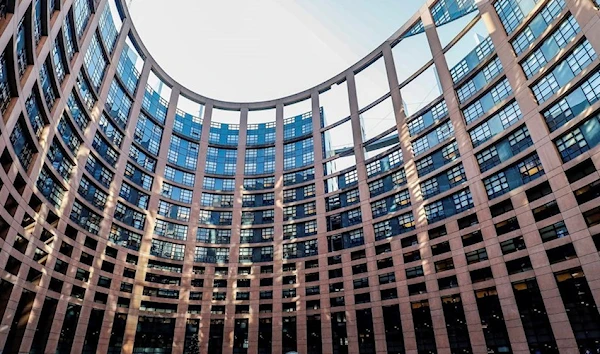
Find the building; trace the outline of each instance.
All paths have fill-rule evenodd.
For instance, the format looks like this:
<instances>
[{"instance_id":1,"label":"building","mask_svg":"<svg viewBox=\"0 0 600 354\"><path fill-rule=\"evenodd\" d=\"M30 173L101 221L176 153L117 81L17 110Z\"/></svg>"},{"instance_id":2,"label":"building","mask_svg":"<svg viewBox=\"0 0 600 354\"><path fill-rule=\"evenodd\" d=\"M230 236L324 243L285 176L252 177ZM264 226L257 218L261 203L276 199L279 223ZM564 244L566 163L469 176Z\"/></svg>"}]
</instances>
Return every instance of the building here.
<instances>
[{"instance_id":1,"label":"building","mask_svg":"<svg viewBox=\"0 0 600 354\"><path fill-rule=\"evenodd\" d=\"M263 102L241 103L214 100L187 90L164 73L141 43L122 0L8 0L0 24L0 304L0 348L2 353L192 353L333 353L559 353L596 352L600 344L600 118L600 17L597 0L431 0L391 37L355 65L323 83L293 96ZM410 85L432 71L440 93L416 109L404 101L408 94L419 93ZM370 110L388 104L394 117L390 126L371 137L363 125ZM384 83L381 96L374 90L361 90L362 75L376 65L383 69ZM411 52L408 63L416 67L406 75L399 73L406 42L426 49L422 64ZM334 115L324 97L339 85L348 115ZM352 146L336 146L337 128L350 127ZM476 25L482 25L490 34L464 50ZM265 108L273 112L272 121L252 123L253 114ZM233 113L239 123L225 123L219 117Z\"/></svg>"}]
</instances>

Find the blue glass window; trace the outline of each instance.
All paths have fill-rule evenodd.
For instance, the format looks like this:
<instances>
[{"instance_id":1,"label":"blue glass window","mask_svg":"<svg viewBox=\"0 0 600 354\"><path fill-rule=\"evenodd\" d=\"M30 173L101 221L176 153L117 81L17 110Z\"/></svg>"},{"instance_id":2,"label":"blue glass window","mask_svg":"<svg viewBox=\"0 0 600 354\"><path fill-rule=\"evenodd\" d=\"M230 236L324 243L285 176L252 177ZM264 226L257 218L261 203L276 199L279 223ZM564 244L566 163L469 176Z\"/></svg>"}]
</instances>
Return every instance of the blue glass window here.
<instances>
[{"instance_id":1,"label":"blue glass window","mask_svg":"<svg viewBox=\"0 0 600 354\"><path fill-rule=\"evenodd\" d=\"M124 136L122 132L113 124L111 119L106 116L108 115L103 114L98 121L98 125L99 129L103 131L107 138L116 146L120 147Z\"/></svg>"},{"instance_id":2,"label":"blue glass window","mask_svg":"<svg viewBox=\"0 0 600 354\"><path fill-rule=\"evenodd\" d=\"M402 38L406 38L412 36L422 33L425 31L424 26L421 20L419 18L419 21L418 21L413 25L411 27L406 33L402 35Z\"/></svg>"},{"instance_id":3,"label":"blue glass window","mask_svg":"<svg viewBox=\"0 0 600 354\"><path fill-rule=\"evenodd\" d=\"M273 260L273 246L264 246L262 247L252 247L246 248L244 247L240 248L239 259L239 263L260 262L269 262Z\"/></svg>"},{"instance_id":4,"label":"blue glass window","mask_svg":"<svg viewBox=\"0 0 600 354\"><path fill-rule=\"evenodd\" d=\"M24 74L28 65L28 57L26 48L27 44L26 45L27 41L25 33L24 19L22 19L18 26L16 43L17 61L19 75L21 78Z\"/></svg>"},{"instance_id":5,"label":"blue glass window","mask_svg":"<svg viewBox=\"0 0 600 354\"><path fill-rule=\"evenodd\" d=\"M196 246L195 250L194 259L195 262L208 263L229 263L229 248L216 248Z\"/></svg>"},{"instance_id":6,"label":"blue glass window","mask_svg":"<svg viewBox=\"0 0 600 354\"><path fill-rule=\"evenodd\" d=\"M93 154L89 154L86 162L85 169L102 185L107 188L109 187L113 179L114 175L111 171L100 162L98 160Z\"/></svg>"},{"instance_id":7,"label":"blue glass window","mask_svg":"<svg viewBox=\"0 0 600 354\"><path fill-rule=\"evenodd\" d=\"M372 181L368 183L370 195L372 197L388 192L392 190L397 189L405 185L407 181L405 172L404 168L397 171L382 178Z\"/></svg>"},{"instance_id":8,"label":"blue glass window","mask_svg":"<svg viewBox=\"0 0 600 354\"><path fill-rule=\"evenodd\" d=\"M562 49L570 43L580 31L580 27L573 16L570 16L563 21L553 33L549 35L547 39L543 42L541 46L530 53L521 64L525 74L529 78L538 73L541 68L549 61L553 59L558 53Z\"/></svg>"},{"instance_id":9,"label":"blue glass window","mask_svg":"<svg viewBox=\"0 0 600 354\"><path fill-rule=\"evenodd\" d=\"M544 102L570 81L591 63L597 56L590 43L586 39L580 44L550 72L544 76L535 84L531 88L539 104Z\"/></svg>"},{"instance_id":10,"label":"blue glass window","mask_svg":"<svg viewBox=\"0 0 600 354\"><path fill-rule=\"evenodd\" d=\"M152 239L150 254L159 257L178 261L182 261L184 259L185 251L185 245L181 244L177 244L165 241L154 239Z\"/></svg>"},{"instance_id":11,"label":"blue glass window","mask_svg":"<svg viewBox=\"0 0 600 354\"><path fill-rule=\"evenodd\" d=\"M284 170L288 170L313 164L314 160L314 154L313 137L292 143L284 144Z\"/></svg>"},{"instance_id":12,"label":"blue glass window","mask_svg":"<svg viewBox=\"0 0 600 354\"><path fill-rule=\"evenodd\" d=\"M184 185L188 186L193 187L195 182L195 174L183 171L172 167L167 165L165 168L164 176L167 180Z\"/></svg>"},{"instance_id":13,"label":"blue glass window","mask_svg":"<svg viewBox=\"0 0 600 354\"><path fill-rule=\"evenodd\" d=\"M58 142L56 139L54 139L47 153L47 157L52 166L57 173L68 182L71 176L71 174L74 164L69 158L66 152Z\"/></svg>"},{"instance_id":14,"label":"blue glass window","mask_svg":"<svg viewBox=\"0 0 600 354\"><path fill-rule=\"evenodd\" d=\"M72 19L72 15L69 11L63 22L63 29L64 41L66 52L67 57L69 61L73 58L75 53L77 50L74 38L74 35L70 20Z\"/></svg>"},{"instance_id":15,"label":"blue glass window","mask_svg":"<svg viewBox=\"0 0 600 354\"><path fill-rule=\"evenodd\" d=\"M299 204L291 206L285 206L283 211L283 215L284 221L289 221L308 217L316 215L316 206L315 201L303 204Z\"/></svg>"},{"instance_id":16,"label":"blue glass window","mask_svg":"<svg viewBox=\"0 0 600 354\"><path fill-rule=\"evenodd\" d=\"M341 189L343 189L354 186L358 183L358 177L357 170L354 168L346 171L335 177L330 178L324 181L325 189L326 193L332 192ZM284 177L284 186L288 186L285 182L285 174ZM312 172L313 175L311 179L314 179L314 169Z\"/></svg>"},{"instance_id":17,"label":"blue glass window","mask_svg":"<svg viewBox=\"0 0 600 354\"><path fill-rule=\"evenodd\" d=\"M168 155L168 161L181 167L186 168L190 170L195 170L196 168L198 156L198 144L191 142L173 135L171 138Z\"/></svg>"},{"instance_id":18,"label":"blue glass window","mask_svg":"<svg viewBox=\"0 0 600 354\"><path fill-rule=\"evenodd\" d=\"M199 224L216 225L232 225L232 212L230 211L200 210L199 217Z\"/></svg>"},{"instance_id":19,"label":"blue glass window","mask_svg":"<svg viewBox=\"0 0 600 354\"><path fill-rule=\"evenodd\" d=\"M142 230L144 229L146 216L142 213L131 208L120 202L118 202L115 208L114 214L114 218L122 222L127 225L131 226L137 229Z\"/></svg>"},{"instance_id":20,"label":"blue glass window","mask_svg":"<svg viewBox=\"0 0 600 354\"><path fill-rule=\"evenodd\" d=\"M271 144L275 143L276 133L275 122L269 122L271 123L249 124L247 130L246 145L254 145Z\"/></svg>"},{"instance_id":21,"label":"blue glass window","mask_svg":"<svg viewBox=\"0 0 600 354\"><path fill-rule=\"evenodd\" d=\"M577 127L555 140L555 143L563 161L563 162L567 162L598 145L600 142L600 115L594 115Z\"/></svg>"},{"instance_id":22,"label":"blue glass window","mask_svg":"<svg viewBox=\"0 0 600 354\"><path fill-rule=\"evenodd\" d=\"M410 231L415 230L415 224L414 217L412 212L408 212L401 215L397 217L379 222L373 224L374 231L376 240L381 240L390 237L396 236Z\"/></svg>"},{"instance_id":23,"label":"blue glass window","mask_svg":"<svg viewBox=\"0 0 600 354\"><path fill-rule=\"evenodd\" d=\"M34 20L33 22L34 38L36 46L40 42L42 35L42 18L43 14L42 7L42 2L41 0L36 0L34 3L33 12Z\"/></svg>"},{"instance_id":24,"label":"blue glass window","mask_svg":"<svg viewBox=\"0 0 600 354\"><path fill-rule=\"evenodd\" d=\"M451 189L466 182L466 176L462 163L452 168L420 183L420 188L424 199L427 199Z\"/></svg>"},{"instance_id":25,"label":"blue glass window","mask_svg":"<svg viewBox=\"0 0 600 354\"><path fill-rule=\"evenodd\" d=\"M496 113L491 117L470 131L469 132L473 146L476 147L482 144L490 139L494 136L500 133L520 120L522 116L520 109L516 101L513 101Z\"/></svg>"},{"instance_id":26,"label":"blue glass window","mask_svg":"<svg viewBox=\"0 0 600 354\"><path fill-rule=\"evenodd\" d=\"M252 225L272 223L274 222L274 210L269 208L268 210L256 211L242 211L242 225Z\"/></svg>"},{"instance_id":27,"label":"blue glass window","mask_svg":"<svg viewBox=\"0 0 600 354\"><path fill-rule=\"evenodd\" d=\"M468 188L429 204L425 205L425 213L428 223L431 224L439 221L469 209L473 207L473 200L469 189Z\"/></svg>"},{"instance_id":28,"label":"blue glass window","mask_svg":"<svg viewBox=\"0 0 600 354\"><path fill-rule=\"evenodd\" d=\"M147 174L140 169L136 167L132 164L128 162L126 166L126 170L125 171L124 176L135 184L148 191L151 191L153 181L153 177Z\"/></svg>"},{"instance_id":29,"label":"blue glass window","mask_svg":"<svg viewBox=\"0 0 600 354\"><path fill-rule=\"evenodd\" d=\"M15 153L24 170L27 171L33 159L34 154L36 153L36 149L34 144L29 136L27 132L27 128L24 122L20 119L19 119L12 132L10 136L10 141L13 147Z\"/></svg>"},{"instance_id":30,"label":"blue glass window","mask_svg":"<svg viewBox=\"0 0 600 354\"><path fill-rule=\"evenodd\" d=\"M97 90L99 90L103 78L105 74L108 63L107 59L105 58L104 53L97 35L94 35L91 41L87 51L84 58L84 61L87 72L93 86Z\"/></svg>"},{"instance_id":31,"label":"blue glass window","mask_svg":"<svg viewBox=\"0 0 600 354\"><path fill-rule=\"evenodd\" d=\"M145 91L144 97L142 102L142 106L145 110L162 124L164 124L168 105L168 101L161 97L162 96L147 84Z\"/></svg>"},{"instance_id":32,"label":"blue glass window","mask_svg":"<svg viewBox=\"0 0 600 354\"><path fill-rule=\"evenodd\" d=\"M204 177L203 186L204 189L216 191L235 191L235 179L229 178Z\"/></svg>"},{"instance_id":33,"label":"blue glass window","mask_svg":"<svg viewBox=\"0 0 600 354\"><path fill-rule=\"evenodd\" d=\"M314 168L311 168L291 173L284 174L284 186L288 186L308 181L314 180ZM274 181L272 185L270 177L268 180L269 181L268 186L274 185ZM267 188L272 188L271 186Z\"/></svg>"},{"instance_id":34,"label":"blue glass window","mask_svg":"<svg viewBox=\"0 0 600 354\"><path fill-rule=\"evenodd\" d=\"M71 151L73 155L77 155L80 146L82 141L73 125L71 123L67 116L63 114L57 126L57 129L63 141Z\"/></svg>"},{"instance_id":35,"label":"blue glass window","mask_svg":"<svg viewBox=\"0 0 600 354\"><path fill-rule=\"evenodd\" d=\"M245 178L243 184L244 190L257 190L270 189L274 188L274 177L263 177L259 178ZM232 191L235 187L234 183L233 185L228 183L227 186L232 188ZM284 178L284 186L285 184L285 176ZM294 183L302 183L300 181ZM314 171L313 173L313 180L314 178ZM222 190L228 190L227 188Z\"/></svg>"},{"instance_id":36,"label":"blue glass window","mask_svg":"<svg viewBox=\"0 0 600 354\"><path fill-rule=\"evenodd\" d=\"M533 19L528 26L519 33L511 43L517 55L519 55L544 32L549 25L562 11L565 6L564 0L550 0Z\"/></svg>"},{"instance_id":37,"label":"blue glass window","mask_svg":"<svg viewBox=\"0 0 600 354\"><path fill-rule=\"evenodd\" d=\"M432 16L434 20L435 26L440 26L453 20L465 15L466 14L477 9L476 5L474 0L439 0L432 6L431 11Z\"/></svg>"},{"instance_id":38,"label":"blue glass window","mask_svg":"<svg viewBox=\"0 0 600 354\"><path fill-rule=\"evenodd\" d=\"M53 78L51 75L52 70L51 65L47 59L40 69L40 83L41 87L44 97L46 103L49 111L51 111L55 103L58 92L53 82Z\"/></svg>"},{"instance_id":39,"label":"blue glass window","mask_svg":"<svg viewBox=\"0 0 600 354\"><path fill-rule=\"evenodd\" d=\"M83 199L87 201L95 207L103 211L107 200L108 194L86 177L82 176L80 183L78 187L78 193Z\"/></svg>"},{"instance_id":40,"label":"blue glass window","mask_svg":"<svg viewBox=\"0 0 600 354\"><path fill-rule=\"evenodd\" d=\"M148 208L148 204L150 196L149 195L138 190L127 183L123 182L119 192L119 196L127 201L132 204L144 210Z\"/></svg>"},{"instance_id":41,"label":"blue glass window","mask_svg":"<svg viewBox=\"0 0 600 354\"><path fill-rule=\"evenodd\" d=\"M87 207L82 204L77 200L74 200L72 206L70 217L71 220L80 226L85 230L93 234L97 235L100 228L100 224L103 219L100 215L94 212Z\"/></svg>"},{"instance_id":42,"label":"blue glass window","mask_svg":"<svg viewBox=\"0 0 600 354\"><path fill-rule=\"evenodd\" d=\"M72 91L67 100L67 106L71 115L71 116L77 125L81 130L81 131L85 131L90 121L85 112L85 110L78 99L77 100L75 91Z\"/></svg>"},{"instance_id":43,"label":"blue glass window","mask_svg":"<svg viewBox=\"0 0 600 354\"><path fill-rule=\"evenodd\" d=\"M125 229L115 224L113 224L109 235L108 240L120 246L130 249L135 250L139 250L142 238L142 235Z\"/></svg>"},{"instance_id":44,"label":"blue glass window","mask_svg":"<svg viewBox=\"0 0 600 354\"><path fill-rule=\"evenodd\" d=\"M465 102L476 93L483 88L503 71L503 68L498 57L496 57L492 60L482 69L470 79L460 86L456 91L459 99L461 103Z\"/></svg>"},{"instance_id":45,"label":"blue glass window","mask_svg":"<svg viewBox=\"0 0 600 354\"><path fill-rule=\"evenodd\" d=\"M337 235L328 236L328 251L331 252L339 251L341 250L359 246L364 244L364 236L362 228L342 233Z\"/></svg>"},{"instance_id":46,"label":"blue glass window","mask_svg":"<svg viewBox=\"0 0 600 354\"><path fill-rule=\"evenodd\" d=\"M384 216L388 214L394 213L411 205L410 196L408 190L403 190L403 191L373 202L371 203L371 207L373 218L376 218Z\"/></svg>"},{"instance_id":47,"label":"blue glass window","mask_svg":"<svg viewBox=\"0 0 600 354\"><path fill-rule=\"evenodd\" d=\"M25 103L28 117L34 134L39 140L43 131L44 127L47 125L47 121L43 115L40 106L39 101L33 91Z\"/></svg>"},{"instance_id":48,"label":"blue glass window","mask_svg":"<svg viewBox=\"0 0 600 354\"><path fill-rule=\"evenodd\" d=\"M424 136L419 138L412 142L413 151L415 156L417 156L438 145L447 139L451 137L454 133L453 127L451 121L447 121L437 127L431 132Z\"/></svg>"},{"instance_id":49,"label":"blue glass window","mask_svg":"<svg viewBox=\"0 0 600 354\"><path fill-rule=\"evenodd\" d=\"M246 175L261 174L273 173L275 168L275 147L268 147L270 148L254 149L246 149L245 154L245 167L244 172Z\"/></svg>"},{"instance_id":50,"label":"blue glass window","mask_svg":"<svg viewBox=\"0 0 600 354\"><path fill-rule=\"evenodd\" d=\"M440 121L448 115L447 106L444 100L438 103L419 116L412 119L408 122L408 127L410 135L414 136L418 134L427 128L435 124Z\"/></svg>"},{"instance_id":51,"label":"blue glass window","mask_svg":"<svg viewBox=\"0 0 600 354\"><path fill-rule=\"evenodd\" d=\"M522 126L514 131L513 133L497 142L493 145L483 150L476 154L476 158L482 173L500 165L502 163L533 145L529 132L525 126Z\"/></svg>"},{"instance_id":52,"label":"blue glass window","mask_svg":"<svg viewBox=\"0 0 600 354\"><path fill-rule=\"evenodd\" d=\"M315 235L317 232L317 224L316 220L308 220L310 221L299 222L295 222L292 224L283 224L283 239L285 240L305 237Z\"/></svg>"},{"instance_id":53,"label":"blue glass window","mask_svg":"<svg viewBox=\"0 0 600 354\"><path fill-rule=\"evenodd\" d=\"M6 110L11 100L11 92L8 80L8 74L7 63L4 54L0 55L0 110L3 114Z\"/></svg>"},{"instance_id":54,"label":"blue glass window","mask_svg":"<svg viewBox=\"0 0 600 354\"><path fill-rule=\"evenodd\" d=\"M176 113L173 129L174 131L184 135L185 136L195 140L199 140L201 136L202 128L202 118L195 116L178 109Z\"/></svg>"},{"instance_id":55,"label":"blue glass window","mask_svg":"<svg viewBox=\"0 0 600 354\"><path fill-rule=\"evenodd\" d=\"M483 181L488 197L490 200L506 193L543 175L544 171L540 161L538 155L535 153L510 166L503 169L499 172L484 179Z\"/></svg>"},{"instance_id":56,"label":"blue glass window","mask_svg":"<svg viewBox=\"0 0 600 354\"><path fill-rule=\"evenodd\" d=\"M500 0L494 3L494 6L503 25L507 34L511 34L522 22L525 17L531 12L539 0Z\"/></svg>"},{"instance_id":57,"label":"blue glass window","mask_svg":"<svg viewBox=\"0 0 600 354\"><path fill-rule=\"evenodd\" d=\"M163 182L161 190L161 195L167 198L180 202L190 204L192 201L193 191L191 190L175 186L165 182Z\"/></svg>"},{"instance_id":58,"label":"blue glass window","mask_svg":"<svg viewBox=\"0 0 600 354\"><path fill-rule=\"evenodd\" d=\"M64 61L63 55L63 51L61 49L59 45L59 41L55 39L54 45L52 49L52 59L54 66L54 72L59 83L62 84L65 78L66 74L66 68L65 70L66 65Z\"/></svg>"},{"instance_id":59,"label":"blue glass window","mask_svg":"<svg viewBox=\"0 0 600 354\"><path fill-rule=\"evenodd\" d=\"M242 197L242 207L251 207L270 206L274 205L274 194L272 191L271 193L251 194L244 194ZM230 207L233 205L232 194L231 197L231 203L229 204L223 205L223 202L221 202L221 206L226 206ZM223 201L223 194L219 198ZM228 194L224 196L229 196ZM226 200L229 202L229 199ZM204 193L203 196L204 199Z\"/></svg>"},{"instance_id":60,"label":"blue glass window","mask_svg":"<svg viewBox=\"0 0 600 354\"><path fill-rule=\"evenodd\" d=\"M156 159L151 157L141 150L136 147L136 146L132 144L129 151L129 157L137 163L141 167L147 170L147 171L154 172L156 167Z\"/></svg>"},{"instance_id":61,"label":"blue glass window","mask_svg":"<svg viewBox=\"0 0 600 354\"><path fill-rule=\"evenodd\" d=\"M456 142L453 142L436 151L424 158L416 161L416 165L418 176L421 177L451 162L455 160L460 156Z\"/></svg>"},{"instance_id":62,"label":"blue glass window","mask_svg":"<svg viewBox=\"0 0 600 354\"><path fill-rule=\"evenodd\" d=\"M158 219L157 219L155 223L154 234L163 237L179 240L186 240L187 238L188 226L174 223Z\"/></svg>"},{"instance_id":63,"label":"blue glass window","mask_svg":"<svg viewBox=\"0 0 600 354\"><path fill-rule=\"evenodd\" d=\"M160 126L151 121L144 113L140 113L137 123L134 136L134 140L138 143L150 153L157 156L159 152L161 139L162 138L163 130Z\"/></svg>"},{"instance_id":64,"label":"blue glass window","mask_svg":"<svg viewBox=\"0 0 600 354\"><path fill-rule=\"evenodd\" d=\"M494 51L494 47L490 36L486 38L470 52L457 64L450 70L451 76L455 83L459 81L470 72L489 55Z\"/></svg>"},{"instance_id":65,"label":"blue glass window","mask_svg":"<svg viewBox=\"0 0 600 354\"><path fill-rule=\"evenodd\" d=\"M73 9L75 28L76 33L79 40L81 38L86 28L91 15L91 8L89 0L75 0L73 4Z\"/></svg>"},{"instance_id":66,"label":"blue glass window","mask_svg":"<svg viewBox=\"0 0 600 354\"><path fill-rule=\"evenodd\" d=\"M136 90L140 75L135 65L137 61L138 57L137 53L133 49L132 50L126 42L120 56L116 71L119 77L123 83L128 92L133 95Z\"/></svg>"},{"instance_id":67,"label":"blue glass window","mask_svg":"<svg viewBox=\"0 0 600 354\"><path fill-rule=\"evenodd\" d=\"M327 231L331 231L340 229L352 226L358 224L362 222L362 216L360 208L345 211L337 214L333 214L326 217L327 223Z\"/></svg>"},{"instance_id":68,"label":"blue glass window","mask_svg":"<svg viewBox=\"0 0 600 354\"><path fill-rule=\"evenodd\" d=\"M308 135L312 133L312 112L308 112L301 115L284 119L284 140L289 140L294 138L303 136Z\"/></svg>"},{"instance_id":69,"label":"blue glass window","mask_svg":"<svg viewBox=\"0 0 600 354\"><path fill-rule=\"evenodd\" d=\"M240 243L255 243L268 242L273 241L274 233L274 227L269 227L267 228L260 228L242 229L240 235Z\"/></svg>"},{"instance_id":70,"label":"blue glass window","mask_svg":"<svg viewBox=\"0 0 600 354\"><path fill-rule=\"evenodd\" d=\"M224 149L212 147L208 147L207 154L206 164L205 168L205 172L210 174L229 175L235 175L236 170L237 154L237 150L229 149Z\"/></svg>"},{"instance_id":71,"label":"blue glass window","mask_svg":"<svg viewBox=\"0 0 600 354\"><path fill-rule=\"evenodd\" d=\"M308 241L299 242L291 244L283 244L283 259L293 259L313 256L318 254L318 247L317 240L306 240ZM261 260L265 258L264 255Z\"/></svg>"},{"instance_id":72,"label":"blue glass window","mask_svg":"<svg viewBox=\"0 0 600 354\"><path fill-rule=\"evenodd\" d=\"M131 110L132 102L116 79L113 79L110 87L108 96L106 102L106 106L111 116L120 127L125 128L127 124L130 111Z\"/></svg>"},{"instance_id":73,"label":"blue glass window","mask_svg":"<svg viewBox=\"0 0 600 354\"><path fill-rule=\"evenodd\" d=\"M60 208L66 189L55 180L45 166L40 172L36 184L41 193L50 201L51 205L55 206L56 208Z\"/></svg>"},{"instance_id":74,"label":"blue glass window","mask_svg":"<svg viewBox=\"0 0 600 354\"><path fill-rule=\"evenodd\" d=\"M463 109L463 113L466 123L469 124L473 122L491 110L498 104L512 94L512 90L508 81L509 80L505 78L499 82L481 97Z\"/></svg>"},{"instance_id":75,"label":"blue glass window","mask_svg":"<svg viewBox=\"0 0 600 354\"><path fill-rule=\"evenodd\" d=\"M119 153L115 149L111 147L107 140L98 133L96 133L92 142L92 146L101 157L111 166L115 166L117 162L119 157Z\"/></svg>"},{"instance_id":76,"label":"blue glass window","mask_svg":"<svg viewBox=\"0 0 600 354\"><path fill-rule=\"evenodd\" d=\"M367 171L367 175L369 178L386 172L395 168L403 164L403 160L402 151L398 149L376 160L371 162L367 163L366 167Z\"/></svg>"},{"instance_id":77,"label":"blue glass window","mask_svg":"<svg viewBox=\"0 0 600 354\"><path fill-rule=\"evenodd\" d=\"M114 22L111 11L110 7L107 3L101 16L98 25L101 36L105 46L109 53L113 52L116 42L118 34L118 30Z\"/></svg>"},{"instance_id":78,"label":"blue glass window","mask_svg":"<svg viewBox=\"0 0 600 354\"><path fill-rule=\"evenodd\" d=\"M212 122L210 126L209 139L209 143L213 144L224 145L238 145L239 139L239 125L235 124L229 124L214 122Z\"/></svg>"},{"instance_id":79,"label":"blue glass window","mask_svg":"<svg viewBox=\"0 0 600 354\"><path fill-rule=\"evenodd\" d=\"M542 113L551 132L556 130L574 118L597 101L600 96L600 72L596 71L595 73L573 90Z\"/></svg>"},{"instance_id":80,"label":"blue glass window","mask_svg":"<svg viewBox=\"0 0 600 354\"><path fill-rule=\"evenodd\" d=\"M78 87L82 98L85 105L89 111L93 110L94 106L97 101L89 86L89 84L82 71L80 71L76 81Z\"/></svg>"}]
</instances>

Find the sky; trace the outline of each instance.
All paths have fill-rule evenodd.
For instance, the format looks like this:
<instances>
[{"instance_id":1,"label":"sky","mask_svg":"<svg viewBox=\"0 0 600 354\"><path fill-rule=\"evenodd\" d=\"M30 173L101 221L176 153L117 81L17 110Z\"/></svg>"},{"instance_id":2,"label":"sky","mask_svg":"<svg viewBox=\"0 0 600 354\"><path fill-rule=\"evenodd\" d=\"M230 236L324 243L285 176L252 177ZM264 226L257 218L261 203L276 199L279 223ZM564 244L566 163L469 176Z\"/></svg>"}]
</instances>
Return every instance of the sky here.
<instances>
[{"instance_id":1,"label":"sky","mask_svg":"<svg viewBox=\"0 0 600 354\"><path fill-rule=\"evenodd\" d=\"M307 89L343 71L375 48L392 34L417 11L424 0L326 0L322 1L296 0L267 0L249 1L221 0L217 1L191 0L170 0L167 7L161 0L131 0L130 6L133 22L145 45L161 67L184 86L211 98L232 101L256 101L281 97Z\"/></svg>"}]
</instances>

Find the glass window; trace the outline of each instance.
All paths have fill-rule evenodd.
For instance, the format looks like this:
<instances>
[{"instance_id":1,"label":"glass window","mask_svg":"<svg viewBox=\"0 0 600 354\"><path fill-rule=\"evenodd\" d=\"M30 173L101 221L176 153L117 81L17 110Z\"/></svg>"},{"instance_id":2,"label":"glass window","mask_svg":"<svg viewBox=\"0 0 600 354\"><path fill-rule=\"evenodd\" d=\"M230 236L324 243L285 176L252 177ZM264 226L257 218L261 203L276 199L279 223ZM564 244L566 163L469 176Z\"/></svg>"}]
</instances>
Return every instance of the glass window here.
<instances>
[{"instance_id":1,"label":"glass window","mask_svg":"<svg viewBox=\"0 0 600 354\"><path fill-rule=\"evenodd\" d=\"M197 144L174 135L172 135L168 153L167 157L169 162L181 167L186 168L190 170L195 170L197 162L198 156L198 150L199 148ZM207 165L208 167L208 160Z\"/></svg>"},{"instance_id":2,"label":"glass window","mask_svg":"<svg viewBox=\"0 0 600 354\"><path fill-rule=\"evenodd\" d=\"M113 79L109 91L106 103L106 106L111 116L119 126L123 128L127 125L129 114L131 109L132 103L131 99L126 95L121 85L117 80Z\"/></svg>"},{"instance_id":3,"label":"glass window","mask_svg":"<svg viewBox=\"0 0 600 354\"><path fill-rule=\"evenodd\" d=\"M134 140L138 143L149 152L153 155L158 156L163 130L160 126L156 124L147 117L144 113L140 113L136 126L134 136Z\"/></svg>"},{"instance_id":4,"label":"glass window","mask_svg":"<svg viewBox=\"0 0 600 354\"><path fill-rule=\"evenodd\" d=\"M103 51L101 47L98 35L94 35L91 41L85 56L84 61L87 72L93 86L98 91L102 82L107 66L108 62L104 55Z\"/></svg>"}]
</instances>

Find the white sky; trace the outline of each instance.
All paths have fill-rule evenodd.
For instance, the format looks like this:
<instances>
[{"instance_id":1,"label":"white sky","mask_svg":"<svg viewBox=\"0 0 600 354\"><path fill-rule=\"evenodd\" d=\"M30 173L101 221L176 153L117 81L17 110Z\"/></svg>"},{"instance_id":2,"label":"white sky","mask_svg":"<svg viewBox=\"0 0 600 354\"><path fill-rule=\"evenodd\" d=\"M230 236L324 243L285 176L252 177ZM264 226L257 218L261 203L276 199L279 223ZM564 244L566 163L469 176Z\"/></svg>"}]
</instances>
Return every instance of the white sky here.
<instances>
[{"instance_id":1,"label":"white sky","mask_svg":"<svg viewBox=\"0 0 600 354\"><path fill-rule=\"evenodd\" d=\"M171 0L167 2L158 0L133 0L130 9L134 23L144 43L158 63L174 78L185 86L206 96L222 100L241 101L251 101L277 98L304 90L321 82L344 70L368 53L386 39L418 9L423 0L350 0L307 1L277 0L237 1L229 0Z\"/></svg>"}]
</instances>

